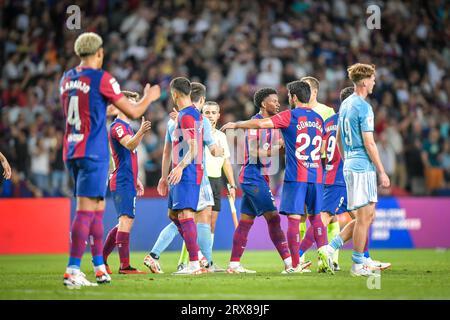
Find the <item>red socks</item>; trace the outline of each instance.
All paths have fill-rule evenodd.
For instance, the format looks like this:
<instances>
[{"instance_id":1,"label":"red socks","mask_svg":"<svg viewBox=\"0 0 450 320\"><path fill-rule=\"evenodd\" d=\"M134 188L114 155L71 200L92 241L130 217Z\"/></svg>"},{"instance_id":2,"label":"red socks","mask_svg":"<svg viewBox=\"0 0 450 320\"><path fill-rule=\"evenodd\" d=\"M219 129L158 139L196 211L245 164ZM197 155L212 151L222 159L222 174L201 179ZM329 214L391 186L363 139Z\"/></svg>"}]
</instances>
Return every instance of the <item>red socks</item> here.
<instances>
[{"instance_id":1,"label":"red socks","mask_svg":"<svg viewBox=\"0 0 450 320\"><path fill-rule=\"evenodd\" d=\"M288 229L287 234L288 246L291 253L292 261L292 265L294 268L298 266L299 260L299 252L300 242L299 227L300 219L298 219L292 218L288 216Z\"/></svg>"},{"instance_id":2,"label":"red socks","mask_svg":"<svg viewBox=\"0 0 450 320\"><path fill-rule=\"evenodd\" d=\"M197 227L195 223L193 218L188 218L186 219L179 219L179 223L181 227L183 233L184 239L189 256L190 261L198 261L198 255L199 247L197 243Z\"/></svg>"},{"instance_id":3,"label":"red socks","mask_svg":"<svg viewBox=\"0 0 450 320\"><path fill-rule=\"evenodd\" d=\"M234 233L233 239L233 243L231 257L230 261L234 262L238 262L243 254L247 243L248 234L255 220L243 220L241 219Z\"/></svg>"},{"instance_id":4,"label":"red socks","mask_svg":"<svg viewBox=\"0 0 450 320\"><path fill-rule=\"evenodd\" d=\"M277 213L277 215L271 219L267 221L269 233L270 237L278 252L283 260L291 256L285 235L280 225L280 217Z\"/></svg>"},{"instance_id":5,"label":"red socks","mask_svg":"<svg viewBox=\"0 0 450 320\"><path fill-rule=\"evenodd\" d=\"M105 264L107 263L107 259L111 253L114 249L116 245L116 237L118 229L118 228L117 224L115 227L110 230L105 241L103 251L103 257Z\"/></svg>"},{"instance_id":6,"label":"red socks","mask_svg":"<svg viewBox=\"0 0 450 320\"><path fill-rule=\"evenodd\" d=\"M128 232L124 232L118 231L116 237L116 244L118 248L119 255L120 261L120 269L125 269L129 267L129 234Z\"/></svg>"}]
</instances>

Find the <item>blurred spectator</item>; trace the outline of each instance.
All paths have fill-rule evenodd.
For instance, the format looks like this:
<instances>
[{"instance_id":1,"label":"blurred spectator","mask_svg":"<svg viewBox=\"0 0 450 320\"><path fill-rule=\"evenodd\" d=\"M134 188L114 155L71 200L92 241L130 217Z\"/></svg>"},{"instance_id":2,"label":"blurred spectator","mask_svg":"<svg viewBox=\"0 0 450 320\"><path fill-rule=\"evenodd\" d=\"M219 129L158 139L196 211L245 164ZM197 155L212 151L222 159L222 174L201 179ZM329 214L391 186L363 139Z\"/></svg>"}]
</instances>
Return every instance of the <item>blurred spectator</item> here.
<instances>
[{"instance_id":1,"label":"blurred spectator","mask_svg":"<svg viewBox=\"0 0 450 320\"><path fill-rule=\"evenodd\" d=\"M392 148L395 154L393 184L417 194L424 194L425 164L441 170L447 164L450 111L450 50L448 46L448 4L444 1L432 1L420 6L415 2L381 1L383 17L380 30L368 30L365 24L367 3L347 0L294 2L290 1L184 1L79 1L82 14L82 31L95 31L103 36L105 51L104 67L118 79L123 89L141 91L145 82L160 83L161 99L152 105L147 115L152 122L152 135L146 136L145 153L140 159L147 186L157 185L167 114L173 107L168 90L169 81L176 76L185 76L207 84L207 99L217 101L221 107L221 123L248 118L257 112L252 103L252 95L260 86L273 86L279 91L281 110L287 109L286 83L311 74L320 80L319 101L337 109L339 90L351 84L347 79L346 68L357 61L373 63L377 66L376 86L369 100L374 109L377 135L386 135L388 144L380 140L387 163L392 164ZM7 153L11 163L26 177L39 180L39 185L52 193L64 190L65 176L58 153L61 147L57 132L64 130L63 112L59 100L59 80L62 72L79 63L73 52L73 44L78 33L64 28L65 9L72 1L38 1L5 1L1 18L0 75L0 148ZM450 182L448 173L442 176L448 186ZM278 174L272 183L277 185L282 174ZM51 177L51 187L44 176ZM43 163L43 169L38 167L36 161Z\"/></svg>"}]
</instances>

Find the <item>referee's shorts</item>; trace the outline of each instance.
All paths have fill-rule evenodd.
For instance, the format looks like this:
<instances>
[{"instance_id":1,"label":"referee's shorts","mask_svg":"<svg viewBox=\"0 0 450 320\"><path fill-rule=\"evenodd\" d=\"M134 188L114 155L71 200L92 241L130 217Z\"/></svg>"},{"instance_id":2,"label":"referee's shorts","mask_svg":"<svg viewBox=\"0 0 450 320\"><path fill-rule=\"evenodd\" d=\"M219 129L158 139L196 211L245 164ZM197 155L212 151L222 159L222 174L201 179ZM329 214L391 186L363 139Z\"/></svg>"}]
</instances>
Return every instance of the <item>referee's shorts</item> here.
<instances>
[{"instance_id":1,"label":"referee's shorts","mask_svg":"<svg viewBox=\"0 0 450 320\"><path fill-rule=\"evenodd\" d=\"M372 202L375 203L377 202L377 181L376 172L372 171L366 172L355 172L347 170L344 170L344 178L346 183L347 193L347 207L348 211L356 210L367 205Z\"/></svg>"},{"instance_id":2,"label":"referee's shorts","mask_svg":"<svg viewBox=\"0 0 450 320\"><path fill-rule=\"evenodd\" d=\"M214 204L213 208L212 206L212 211L220 212L221 208L221 192L223 184L222 181L222 177L215 178L213 177L208 177L209 179L213 194Z\"/></svg>"}]
</instances>

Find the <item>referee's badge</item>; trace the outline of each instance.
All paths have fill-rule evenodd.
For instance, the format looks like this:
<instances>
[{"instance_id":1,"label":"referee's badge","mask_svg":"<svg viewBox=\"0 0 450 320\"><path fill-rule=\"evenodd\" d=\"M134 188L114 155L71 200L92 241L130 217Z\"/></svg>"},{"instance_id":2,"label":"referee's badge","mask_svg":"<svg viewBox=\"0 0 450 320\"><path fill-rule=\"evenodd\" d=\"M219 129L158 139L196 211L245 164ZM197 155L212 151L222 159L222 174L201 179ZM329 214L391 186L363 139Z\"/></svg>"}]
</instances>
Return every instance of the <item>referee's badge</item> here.
<instances>
[{"instance_id":1,"label":"referee's badge","mask_svg":"<svg viewBox=\"0 0 450 320\"><path fill-rule=\"evenodd\" d=\"M270 146L270 144L269 143L265 143L263 146L264 151L265 150L268 150Z\"/></svg>"}]
</instances>

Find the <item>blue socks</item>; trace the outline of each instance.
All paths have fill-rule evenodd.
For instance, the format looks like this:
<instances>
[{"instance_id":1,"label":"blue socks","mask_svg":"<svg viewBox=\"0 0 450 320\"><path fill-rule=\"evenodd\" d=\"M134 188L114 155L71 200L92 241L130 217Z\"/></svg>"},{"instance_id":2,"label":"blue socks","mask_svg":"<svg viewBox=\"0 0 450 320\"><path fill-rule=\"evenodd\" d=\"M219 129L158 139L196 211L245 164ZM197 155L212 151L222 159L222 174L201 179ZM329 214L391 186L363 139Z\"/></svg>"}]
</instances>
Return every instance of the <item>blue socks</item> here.
<instances>
[{"instance_id":1,"label":"blue socks","mask_svg":"<svg viewBox=\"0 0 450 320\"><path fill-rule=\"evenodd\" d=\"M357 252L353 250L352 255L352 261L356 264L363 264L364 262L364 253Z\"/></svg>"},{"instance_id":2,"label":"blue socks","mask_svg":"<svg viewBox=\"0 0 450 320\"><path fill-rule=\"evenodd\" d=\"M370 255L368 250L364 252L364 257L366 258L370 258Z\"/></svg>"},{"instance_id":3,"label":"blue socks","mask_svg":"<svg viewBox=\"0 0 450 320\"><path fill-rule=\"evenodd\" d=\"M198 234L197 240L199 247L202 253L211 264L212 258L212 247L211 228L210 224L201 223L197 223L197 236Z\"/></svg>"},{"instance_id":4,"label":"blue socks","mask_svg":"<svg viewBox=\"0 0 450 320\"><path fill-rule=\"evenodd\" d=\"M328 244L335 250L339 250L344 244L344 242L340 235L337 235L336 237L332 239L332 241Z\"/></svg>"},{"instance_id":5,"label":"blue socks","mask_svg":"<svg viewBox=\"0 0 450 320\"><path fill-rule=\"evenodd\" d=\"M161 254L170 244L179 232L177 226L172 222L163 229L160 233L158 238L151 251L151 253L155 254L158 258Z\"/></svg>"},{"instance_id":6,"label":"blue socks","mask_svg":"<svg viewBox=\"0 0 450 320\"><path fill-rule=\"evenodd\" d=\"M92 260L94 266L99 266L103 264L104 264L103 256L101 255L99 256L94 256Z\"/></svg>"},{"instance_id":7,"label":"blue socks","mask_svg":"<svg viewBox=\"0 0 450 320\"><path fill-rule=\"evenodd\" d=\"M80 269L81 261L81 259L79 258L69 257L68 267L71 268L76 269Z\"/></svg>"}]
</instances>

